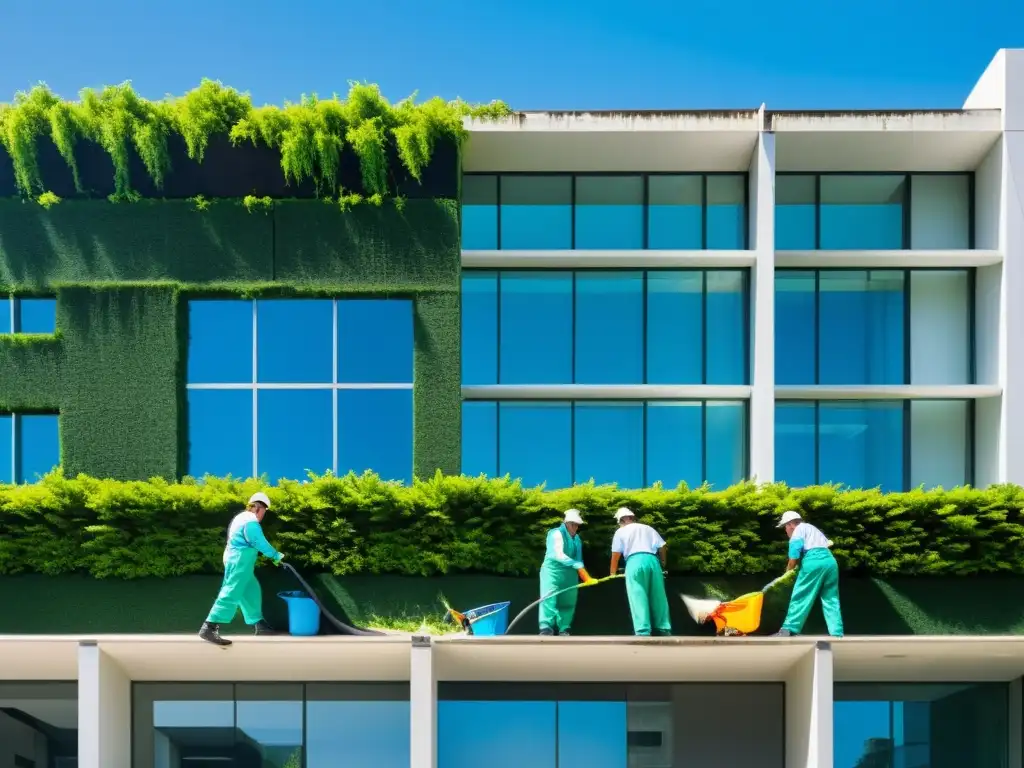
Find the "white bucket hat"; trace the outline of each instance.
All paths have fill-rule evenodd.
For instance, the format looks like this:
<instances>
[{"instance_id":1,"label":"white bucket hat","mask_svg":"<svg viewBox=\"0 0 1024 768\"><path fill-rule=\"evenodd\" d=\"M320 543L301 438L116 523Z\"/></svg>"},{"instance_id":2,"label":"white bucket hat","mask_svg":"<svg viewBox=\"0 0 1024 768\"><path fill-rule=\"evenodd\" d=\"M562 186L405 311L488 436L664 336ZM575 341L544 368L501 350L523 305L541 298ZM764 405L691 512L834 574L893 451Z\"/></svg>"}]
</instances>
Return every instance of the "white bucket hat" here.
<instances>
[{"instance_id":1,"label":"white bucket hat","mask_svg":"<svg viewBox=\"0 0 1024 768\"><path fill-rule=\"evenodd\" d=\"M564 523L575 523L581 526L584 522L579 511L575 509L570 509L565 512L564 519Z\"/></svg>"},{"instance_id":2,"label":"white bucket hat","mask_svg":"<svg viewBox=\"0 0 1024 768\"><path fill-rule=\"evenodd\" d=\"M626 507L621 507L623 508L619 508L615 514L616 521L620 521L625 517L636 517L635 513Z\"/></svg>"},{"instance_id":3,"label":"white bucket hat","mask_svg":"<svg viewBox=\"0 0 1024 768\"><path fill-rule=\"evenodd\" d=\"M791 522L802 520L801 515L795 511L785 511L776 527L782 527Z\"/></svg>"},{"instance_id":4,"label":"white bucket hat","mask_svg":"<svg viewBox=\"0 0 1024 768\"><path fill-rule=\"evenodd\" d=\"M270 508L270 501L267 495L261 492L257 492L249 498L248 505L258 502L262 503L269 511Z\"/></svg>"}]
</instances>

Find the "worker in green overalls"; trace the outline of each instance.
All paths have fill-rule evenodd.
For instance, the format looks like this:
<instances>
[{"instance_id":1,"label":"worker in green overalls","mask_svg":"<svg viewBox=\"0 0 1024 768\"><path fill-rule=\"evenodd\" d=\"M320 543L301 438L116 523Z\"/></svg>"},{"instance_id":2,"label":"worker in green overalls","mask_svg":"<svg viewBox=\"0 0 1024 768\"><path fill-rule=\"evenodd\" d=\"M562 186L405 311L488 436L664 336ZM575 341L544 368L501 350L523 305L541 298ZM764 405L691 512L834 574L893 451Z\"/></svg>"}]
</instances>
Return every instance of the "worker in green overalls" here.
<instances>
[{"instance_id":1,"label":"worker in green overalls","mask_svg":"<svg viewBox=\"0 0 1024 768\"><path fill-rule=\"evenodd\" d=\"M583 520L578 510L571 509L565 512L563 524L548 531L546 539L546 552L540 573L540 590L543 597L562 590L567 590L541 602L539 613L540 635L569 635L578 597L578 591L570 588L581 580L585 582L590 580L582 561L582 542L578 532Z\"/></svg>"},{"instance_id":2,"label":"worker in green overalls","mask_svg":"<svg viewBox=\"0 0 1024 768\"><path fill-rule=\"evenodd\" d=\"M797 579L793 589L787 614L782 627L774 636L793 636L801 632L816 598L820 598L827 628L830 636L843 637L844 631L838 588L838 565L830 549L833 543L818 528L802 520L800 514L794 511L786 511L782 516L778 526L784 528L789 538L787 572L799 567Z\"/></svg>"},{"instance_id":3,"label":"worker in green overalls","mask_svg":"<svg viewBox=\"0 0 1024 768\"><path fill-rule=\"evenodd\" d=\"M613 537L611 549L610 576L617 572L620 557L625 560L626 591L635 635L641 636L658 635L671 635L670 612L665 585L667 570L666 542L654 528L636 521L635 513L624 507L618 510L615 516L619 526Z\"/></svg>"}]
</instances>

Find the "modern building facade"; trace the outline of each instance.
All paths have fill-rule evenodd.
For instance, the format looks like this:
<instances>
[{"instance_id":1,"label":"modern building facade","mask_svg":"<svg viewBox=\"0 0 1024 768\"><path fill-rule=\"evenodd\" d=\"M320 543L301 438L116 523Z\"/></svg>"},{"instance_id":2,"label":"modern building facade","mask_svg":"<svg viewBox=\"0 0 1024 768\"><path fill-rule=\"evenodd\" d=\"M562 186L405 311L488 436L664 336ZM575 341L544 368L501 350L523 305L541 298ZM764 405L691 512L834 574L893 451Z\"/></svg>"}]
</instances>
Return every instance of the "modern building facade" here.
<instances>
[{"instance_id":1,"label":"modern building facade","mask_svg":"<svg viewBox=\"0 0 1024 768\"><path fill-rule=\"evenodd\" d=\"M794 486L828 482L886 489L1024 482L1024 451L1012 441L1024 423L1024 212L1024 51L1000 51L960 110L917 112L524 113L497 123L471 123L461 186L461 268L418 276L402 294L299 298L194 295L185 298L184 393L177 391L177 363L127 364L127 373L158 382L152 447L140 452L131 429L92 471L110 474L255 474L300 479L305 472L372 468L396 480L434 469L515 476L556 488L590 480L632 486L784 480ZM1016 637L806 638L243 638L227 652L177 636L95 636L0 637L0 767L177 768L219 765L324 768L335 765L641 768L724 765L746 768L866 768L870 766L1020 768L1024 759L1024 639ZM87 378L53 396L69 407L50 414L28 395L4 395L34 406L0 416L0 480L26 480L63 459L86 472L87 397L103 392ZM0 331L54 333L70 315L63 297L17 294L0 305ZM127 292L104 309L136 319L148 348L177 355L176 336L144 313L176 323L171 299ZM282 237L308 235L283 213L264 234L289 258L280 269L297 280L304 274L301 249L280 248ZM77 330L66 338L68 366L88 351ZM275 349L303 344L302 364L282 366ZM102 347L109 363L127 344Z\"/></svg>"}]
</instances>

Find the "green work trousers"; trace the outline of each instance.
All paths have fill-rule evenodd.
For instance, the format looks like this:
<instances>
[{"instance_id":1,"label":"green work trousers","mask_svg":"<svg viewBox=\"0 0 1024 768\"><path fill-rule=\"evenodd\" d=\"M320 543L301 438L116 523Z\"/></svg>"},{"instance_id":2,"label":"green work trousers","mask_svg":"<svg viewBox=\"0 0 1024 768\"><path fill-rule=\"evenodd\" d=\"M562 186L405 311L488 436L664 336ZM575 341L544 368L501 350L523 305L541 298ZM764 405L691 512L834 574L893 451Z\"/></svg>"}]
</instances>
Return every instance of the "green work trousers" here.
<instances>
[{"instance_id":1,"label":"green work trousers","mask_svg":"<svg viewBox=\"0 0 1024 768\"><path fill-rule=\"evenodd\" d=\"M256 549L248 548L244 550L233 550L225 563L225 573L220 591L207 619L209 623L228 624L234 619L236 612L240 608L246 624L255 625L263 619L262 604L262 591L254 572L258 553Z\"/></svg>"},{"instance_id":2,"label":"green work trousers","mask_svg":"<svg viewBox=\"0 0 1024 768\"><path fill-rule=\"evenodd\" d=\"M539 610L539 625L541 630L568 632L571 628L578 597L578 589L568 589L579 584L579 573L573 568L546 562L542 567L540 573L540 589L542 597L562 589L568 590L556 596L542 601Z\"/></svg>"},{"instance_id":3,"label":"green work trousers","mask_svg":"<svg viewBox=\"0 0 1024 768\"><path fill-rule=\"evenodd\" d=\"M827 548L817 548L805 552L801 560L797 579L793 589L787 614L782 628L795 635L801 632L816 598L820 597L826 625L830 636L842 637L844 633L839 597L838 582L838 565L832 553Z\"/></svg>"},{"instance_id":4,"label":"green work trousers","mask_svg":"<svg viewBox=\"0 0 1024 768\"><path fill-rule=\"evenodd\" d=\"M671 635L671 625L669 607L665 587L663 571L657 555L645 553L632 554L627 560L625 569L626 589L635 636L651 636L652 626L657 635Z\"/></svg>"}]
</instances>

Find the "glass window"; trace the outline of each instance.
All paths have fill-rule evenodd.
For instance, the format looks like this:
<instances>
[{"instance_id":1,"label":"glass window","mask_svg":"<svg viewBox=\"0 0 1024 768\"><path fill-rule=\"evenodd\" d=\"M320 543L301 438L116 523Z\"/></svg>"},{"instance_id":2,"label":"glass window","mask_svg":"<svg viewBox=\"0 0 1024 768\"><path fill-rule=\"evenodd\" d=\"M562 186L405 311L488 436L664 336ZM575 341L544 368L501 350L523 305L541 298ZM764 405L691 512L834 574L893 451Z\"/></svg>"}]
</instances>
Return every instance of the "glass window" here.
<instances>
[{"instance_id":1,"label":"glass window","mask_svg":"<svg viewBox=\"0 0 1024 768\"><path fill-rule=\"evenodd\" d=\"M188 445L188 475L201 477L207 474L219 477L247 478L253 476L253 392L249 389L222 390L188 389L187 394Z\"/></svg>"},{"instance_id":2,"label":"glass window","mask_svg":"<svg viewBox=\"0 0 1024 768\"><path fill-rule=\"evenodd\" d=\"M820 180L820 248L828 250L873 249L901 249L905 247L904 234L904 210L906 198L906 177L901 174L886 175L821 175Z\"/></svg>"},{"instance_id":3,"label":"glass window","mask_svg":"<svg viewBox=\"0 0 1024 768\"><path fill-rule=\"evenodd\" d=\"M189 330L187 376L188 383L253 383L253 305L252 301L230 300L192 300L188 302L189 320Z\"/></svg>"},{"instance_id":4,"label":"glass window","mask_svg":"<svg viewBox=\"0 0 1024 768\"><path fill-rule=\"evenodd\" d=\"M971 454L973 450L970 402L961 400L919 400L910 402L910 433L911 463L910 488L924 487L929 489L941 486L946 489L967 485L971 482Z\"/></svg>"},{"instance_id":5,"label":"glass window","mask_svg":"<svg viewBox=\"0 0 1024 768\"><path fill-rule=\"evenodd\" d=\"M54 414L17 415L18 437L18 463L17 482L30 483L35 482L58 466L60 462L58 416Z\"/></svg>"},{"instance_id":6,"label":"glass window","mask_svg":"<svg viewBox=\"0 0 1024 768\"><path fill-rule=\"evenodd\" d=\"M644 488L644 438L644 404L639 402L576 402L574 418L575 483L586 483L592 480L598 484L614 483L623 488Z\"/></svg>"},{"instance_id":7,"label":"glass window","mask_svg":"<svg viewBox=\"0 0 1024 768\"><path fill-rule=\"evenodd\" d=\"M972 314L973 308L972 283L968 270L915 270L910 272L910 384L956 385L972 383Z\"/></svg>"},{"instance_id":8,"label":"glass window","mask_svg":"<svg viewBox=\"0 0 1024 768\"><path fill-rule=\"evenodd\" d=\"M500 475L510 474L513 479L519 478L524 486L531 487L543 484L552 489L572 486L572 404L568 402L504 402L499 405L498 455Z\"/></svg>"},{"instance_id":9,"label":"glass window","mask_svg":"<svg viewBox=\"0 0 1024 768\"><path fill-rule=\"evenodd\" d=\"M775 179L775 246L777 250L813 250L817 248L816 220L816 176L800 175L778 174Z\"/></svg>"},{"instance_id":10,"label":"glass window","mask_svg":"<svg viewBox=\"0 0 1024 768\"><path fill-rule=\"evenodd\" d=\"M775 385L811 385L816 383L816 340L817 336L816 303L816 273L781 270L775 274Z\"/></svg>"},{"instance_id":11,"label":"glass window","mask_svg":"<svg viewBox=\"0 0 1024 768\"><path fill-rule=\"evenodd\" d=\"M703 384L703 294L704 272L700 270L686 271L652 271L647 274L647 382L653 384Z\"/></svg>"},{"instance_id":12,"label":"glass window","mask_svg":"<svg viewBox=\"0 0 1024 768\"><path fill-rule=\"evenodd\" d=\"M0 297L0 334L8 334L13 332L13 302L10 298L4 297Z\"/></svg>"},{"instance_id":13,"label":"glass window","mask_svg":"<svg viewBox=\"0 0 1024 768\"><path fill-rule=\"evenodd\" d=\"M350 471L360 474L369 468L385 480L398 480L409 483L412 478L413 444L413 389L340 389L338 393L338 473L345 474Z\"/></svg>"},{"instance_id":14,"label":"glass window","mask_svg":"<svg viewBox=\"0 0 1024 768\"><path fill-rule=\"evenodd\" d=\"M439 701L437 714L438 768L465 768L470 765L492 768L557 768L557 753L556 701Z\"/></svg>"},{"instance_id":15,"label":"glass window","mask_svg":"<svg viewBox=\"0 0 1024 768\"><path fill-rule=\"evenodd\" d=\"M208 684L198 683L178 685L135 683L133 687L132 705L133 711L132 746L134 766L166 766L170 768L189 765L229 765L237 760L259 765L259 753L253 754L253 745L237 738L235 715L234 686L228 683Z\"/></svg>"},{"instance_id":16,"label":"glass window","mask_svg":"<svg viewBox=\"0 0 1024 768\"><path fill-rule=\"evenodd\" d=\"M461 317L462 339L462 382L464 386L498 384L498 272L462 272L462 313Z\"/></svg>"},{"instance_id":17,"label":"glass window","mask_svg":"<svg viewBox=\"0 0 1024 768\"><path fill-rule=\"evenodd\" d=\"M643 177L638 176L580 176L576 177L575 249L643 249L644 212L643 203Z\"/></svg>"},{"instance_id":18,"label":"glass window","mask_svg":"<svg viewBox=\"0 0 1024 768\"><path fill-rule=\"evenodd\" d=\"M0 765L15 768L29 767L34 768L63 768L77 765L78 753L78 692L76 683L54 682L0 682Z\"/></svg>"},{"instance_id":19,"label":"glass window","mask_svg":"<svg viewBox=\"0 0 1024 768\"><path fill-rule=\"evenodd\" d=\"M904 454L903 403L890 401L835 401L820 403L818 408L819 456L818 483L839 483L852 488L880 488L884 493L903 490L903 458Z\"/></svg>"},{"instance_id":20,"label":"glass window","mask_svg":"<svg viewBox=\"0 0 1024 768\"><path fill-rule=\"evenodd\" d=\"M558 701L557 706L557 768L626 768L627 760L627 705L625 701Z\"/></svg>"},{"instance_id":21,"label":"glass window","mask_svg":"<svg viewBox=\"0 0 1024 768\"><path fill-rule=\"evenodd\" d=\"M19 298L16 303L17 311L16 326L19 332L34 334L53 334L56 329L56 298Z\"/></svg>"},{"instance_id":22,"label":"glass window","mask_svg":"<svg viewBox=\"0 0 1024 768\"><path fill-rule=\"evenodd\" d=\"M508 384L573 384L573 274L569 272L503 272L500 279L500 371L501 383Z\"/></svg>"},{"instance_id":23,"label":"glass window","mask_svg":"<svg viewBox=\"0 0 1024 768\"><path fill-rule=\"evenodd\" d=\"M567 175L531 176L508 175L501 178L501 209L500 213L501 229L501 248L506 250L571 249L573 221L572 202L572 177Z\"/></svg>"},{"instance_id":24,"label":"glass window","mask_svg":"<svg viewBox=\"0 0 1024 768\"><path fill-rule=\"evenodd\" d=\"M412 383L414 350L413 333L413 301L406 299L346 299L337 301L338 325L338 383Z\"/></svg>"},{"instance_id":25,"label":"glass window","mask_svg":"<svg viewBox=\"0 0 1024 768\"><path fill-rule=\"evenodd\" d=\"M775 479L794 488L799 488L817 484L817 409L814 401L778 401L775 407Z\"/></svg>"},{"instance_id":26,"label":"glass window","mask_svg":"<svg viewBox=\"0 0 1024 768\"><path fill-rule=\"evenodd\" d=\"M872 766L970 766L974 768L1003 768L1009 761L1009 686L1004 683L931 683L907 684L875 683L837 683L834 689L834 768L865 768Z\"/></svg>"},{"instance_id":27,"label":"glass window","mask_svg":"<svg viewBox=\"0 0 1024 768\"><path fill-rule=\"evenodd\" d=\"M462 214L461 247L466 250L494 250L498 248L498 177L491 175L464 175L462 179Z\"/></svg>"},{"instance_id":28,"label":"glass window","mask_svg":"<svg viewBox=\"0 0 1024 768\"><path fill-rule=\"evenodd\" d=\"M257 471L259 475L267 475L272 484L283 478L304 481L310 471L321 475L333 467L333 392L328 389L318 390L262 390L258 392L257 407Z\"/></svg>"},{"instance_id":29,"label":"glass window","mask_svg":"<svg viewBox=\"0 0 1024 768\"><path fill-rule=\"evenodd\" d=\"M706 272L706 328L707 384L724 385L744 384L747 380L747 326L745 273L738 270L715 270Z\"/></svg>"},{"instance_id":30,"label":"glass window","mask_svg":"<svg viewBox=\"0 0 1024 768\"><path fill-rule=\"evenodd\" d=\"M498 412L497 403L491 402L465 401L462 405L462 455L461 472L468 476L477 476L482 474L492 478L498 476L497 437L497 426Z\"/></svg>"},{"instance_id":31,"label":"glass window","mask_svg":"<svg viewBox=\"0 0 1024 768\"><path fill-rule=\"evenodd\" d=\"M707 180L707 250L740 250L746 248L746 235L748 226L746 206L746 177L742 175L708 175Z\"/></svg>"},{"instance_id":32,"label":"glass window","mask_svg":"<svg viewBox=\"0 0 1024 768\"><path fill-rule=\"evenodd\" d=\"M691 488L698 487L703 483L704 475L703 406L700 401L681 401L677 402L649 402L646 411L646 486L659 482L670 489L684 482Z\"/></svg>"},{"instance_id":33,"label":"glass window","mask_svg":"<svg viewBox=\"0 0 1024 768\"><path fill-rule=\"evenodd\" d=\"M236 730L236 751L238 762L258 765L262 768L300 768L303 764L303 686L299 684L237 684L235 688L236 708L234 726Z\"/></svg>"},{"instance_id":34,"label":"glass window","mask_svg":"<svg viewBox=\"0 0 1024 768\"><path fill-rule=\"evenodd\" d=\"M971 187L969 174L916 174L911 177L910 236L910 247L914 249L971 249L970 235Z\"/></svg>"},{"instance_id":35,"label":"glass window","mask_svg":"<svg viewBox=\"0 0 1024 768\"><path fill-rule=\"evenodd\" d=\"M644 280L642 272L579 272L575 279L575 382L582 384L643 384L644 349L643 328Z\"/></svg>"},{"instance_id":36,"label":"glass window","mask_svg":"<svg viewBox=\"0 0 1024 768\"><path fill-rule=\"evenodd\" d=\"M15 473L14 448L14 415L0 413L0 484L10 484L14 482Z\"/></svg>"},{"instance_id":37,"label":"glass window","mask_svg":"<svg viewBox=\"0 0 1024 768\"><path fill-rule=\"evenodd\" d=\"M305 768L336 768L340 762L353 766L372 766L376 768L408 768L410 761L410 708L407 686L371 684L307 684L306 689L306 759ZM400 696L395 688L407 688Z\"/></svg>"},{"instance_id":38,"label":"glass window","mask_svg":"<svg viewBox=\"0 0 1024 768\"><path fill-rule=\"evenodd\" d=\"M829 385L876 385L905 383L904 351L905 345L904 274L902 270L837 270L820 272L818 278L819 383Z\"/></svg>"},{"instance_id":39,"label":"glass window","mask_svg":"<svg viewBox=\"0 0 1024 768\"><path fill-rule=\"evenodd\" d=\"M722 490L741 481L746 476L747 446L746 402L722 402L708 401L705 406L706 432L705 442L706 460L705 480L715 489Z\"/></svg>"},{"instance_id":40,"label":"glass window","mask_svg":"<svg viewBox=\"0 0 1024 768\"><path fill-rule=\"evenodd\" d=\"M274 299L257 301L257 380L262 383L333 383L333 304L331 300L309 299Z\"/></svg>"},{"instance_id":41,"label":"glass window","mask_svg":"<svg viewBox=\"0 0 1024 768\"><path fill-rule=\"evenodd\" d=\"M648 179L648 248L653 249L699 250L703 248L703 177L699 175L650 175Z\"/></svg>"}]
</instances>

